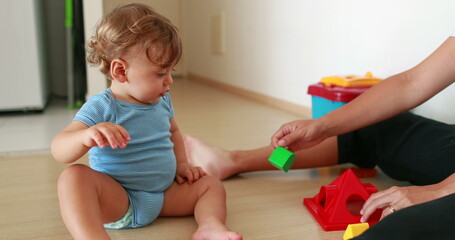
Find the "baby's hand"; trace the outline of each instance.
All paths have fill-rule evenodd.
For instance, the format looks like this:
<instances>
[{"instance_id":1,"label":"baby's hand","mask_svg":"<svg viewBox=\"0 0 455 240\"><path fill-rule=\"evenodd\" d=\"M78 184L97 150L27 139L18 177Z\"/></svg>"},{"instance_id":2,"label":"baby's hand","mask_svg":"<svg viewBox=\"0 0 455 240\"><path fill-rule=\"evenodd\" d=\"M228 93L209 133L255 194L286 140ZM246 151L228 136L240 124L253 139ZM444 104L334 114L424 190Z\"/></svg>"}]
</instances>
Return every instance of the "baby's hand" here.
<instances>
[{"instance_id":1,"label":"baby's hand","mask_svg":"<svg viewBox=\"0 0 455 240\"><path fill-rule=\"evenodd\" d=\"M109 145L113 149L118 149L116 147L125 148L127 144L130 139L128 132L122 126L109 122L105 122L92 126L85 130L83 137L83 144L88 147L92 147L97 146L103 148Z\"/></svg>"},{"instance_id":2,"label":"baby's hand","mask_svg":"<svg viewBox=\"0 0 455 240\"><path fill-rule=\"evenodd\" d=\"M202 177L206 175L207 174L203 171L201 167L195 167L191 165L191 164L187 162L182 162L184 163L178 163L177 170L176 179L177 183L181 184L187 181L190 185L191 184L196 181Z\"/></svg>"}]
</instances>

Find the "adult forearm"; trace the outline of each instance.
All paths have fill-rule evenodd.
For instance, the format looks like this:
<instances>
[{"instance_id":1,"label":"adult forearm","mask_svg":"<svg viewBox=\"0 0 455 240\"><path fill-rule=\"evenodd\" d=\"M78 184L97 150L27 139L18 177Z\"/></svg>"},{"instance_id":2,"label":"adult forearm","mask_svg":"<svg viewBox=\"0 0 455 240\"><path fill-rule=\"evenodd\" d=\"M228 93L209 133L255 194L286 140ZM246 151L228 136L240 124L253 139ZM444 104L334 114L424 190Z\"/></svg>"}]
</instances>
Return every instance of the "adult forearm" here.
<instances>
[{"instance_id":1,"label":"adult forearm","mask_svg":"<svg viewBox=\"0 0 455 240\"><path fill-rule=\"evenodd\" d=\"M419 90L414 87L415 84L411 81L409 72L405 72L393 76L374 86L351 102L340 108L322 117L321 120L326 127L326 136L328 137L342 134L382 121L414 107L418 105L423 101L419 94Z\"/></svg>"},{"instance_id":2,"label":"adult forearm","mask_svg":"<svg viewBox=\"0 0 455 240\"><path fill-rule=\"evenodd\" d=\"M439 48L423 61L411 69L402 73L393 76L374 86L370 89L345 106L334 111L321 118L321 124L326 125L326 137L342 134L386 119L417 106L430 98L451 84L452 84L455 78L455 58L453 53L455 52L455 38L451 37L439 47Z\"/></svg>"},{"instance_id":3,"label":"adult forearm","mask_svg":"<svg viewBox=\"0 0 455 240\"><path fill-rule=\"evenodd\" d=\"M443 197L455 193L455 173L454 173L440 183L436 184L438 189L439 189L440 197Z\"/></svg>"}]
</instances>

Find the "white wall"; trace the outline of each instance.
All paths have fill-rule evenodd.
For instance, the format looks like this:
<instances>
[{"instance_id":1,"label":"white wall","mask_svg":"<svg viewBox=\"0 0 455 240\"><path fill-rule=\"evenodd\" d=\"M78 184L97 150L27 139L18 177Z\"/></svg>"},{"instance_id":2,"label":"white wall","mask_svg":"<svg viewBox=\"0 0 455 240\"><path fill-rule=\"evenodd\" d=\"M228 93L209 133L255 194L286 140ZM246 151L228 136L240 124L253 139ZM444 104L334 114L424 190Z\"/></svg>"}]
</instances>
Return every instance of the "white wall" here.
<instances>
[{"instance_id":1,"label":"white wall","mask_svg":"<svg viewBox=\"0 0 455 240\"><path fill-rule=\"evenodd\" d=\"M379 77L386 77L410 68L422 60L441 44L455 29L455 1L451 0L368 0L324 0L320 1L306 0L182 0L182 22L186 40L185 44L187 72L305 106L311 107L311 98L306 93L308 85L319 81L321 77L338 74L362 74L368 71ZM455 122L455 118L451 106L455 99L455 89L450 87L446 91L419 108L418 112L443 121ZM221 12L225 12L226 52L222 55L211 52L210 18Z\"/></svg>"},{"instance_id":2,"label":"white wall","mask_svg":"<svg viewBox=\"0 0 455 240\"><path fill-rule=\"evenodd\" d=\"M103 15L103 0L83 0L84 24L84 35L87 42L94 33L95 26L100 20ZM107 88L107 82L103 74L99 71L97 67L91 67L86 60L87 74L87 99L103 90Z\"/></svg>"}]
</instances>

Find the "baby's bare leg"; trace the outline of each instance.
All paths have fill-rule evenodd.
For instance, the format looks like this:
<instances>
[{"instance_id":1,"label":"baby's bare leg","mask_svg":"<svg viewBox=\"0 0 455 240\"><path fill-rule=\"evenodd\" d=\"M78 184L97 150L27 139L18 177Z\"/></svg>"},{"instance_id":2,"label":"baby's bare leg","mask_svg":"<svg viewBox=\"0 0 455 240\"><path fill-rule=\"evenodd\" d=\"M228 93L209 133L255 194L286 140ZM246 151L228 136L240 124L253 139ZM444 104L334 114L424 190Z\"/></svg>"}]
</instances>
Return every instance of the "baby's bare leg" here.
<instances>
[{"instance_id":1,"label":"baby's bare leg","mask_svg":"<svg viewBox=\"0 0 455 240\"><path fill-rule=\"evenodd\" d=\"M205 176L192 184L185 183L181 184L174 183L169 189L165 191L164 201L164 205L160 216L181 216L194 215L199 227L197 231L193 234L193 240L241 240L242 236L230 230L225 226L226 216L226 195L223 184L217 178L210 176Z\"/></svg>"},{"instance_id":2,"label":"baby's bare leg","mask_svg":"<svg viewBox=\"0 0 455 240\"><path fill-rule=\"evenodd\" d=\"M110 239L102 224L104 223L113 222L123 217L127 210L129 205L129 199L123 187L113 179L107 175L93 170L86 165L76 164L65 169L60 176L58 182L58 193L61 212L64 222L74 239Z\"/></svg>"}]
</instances>

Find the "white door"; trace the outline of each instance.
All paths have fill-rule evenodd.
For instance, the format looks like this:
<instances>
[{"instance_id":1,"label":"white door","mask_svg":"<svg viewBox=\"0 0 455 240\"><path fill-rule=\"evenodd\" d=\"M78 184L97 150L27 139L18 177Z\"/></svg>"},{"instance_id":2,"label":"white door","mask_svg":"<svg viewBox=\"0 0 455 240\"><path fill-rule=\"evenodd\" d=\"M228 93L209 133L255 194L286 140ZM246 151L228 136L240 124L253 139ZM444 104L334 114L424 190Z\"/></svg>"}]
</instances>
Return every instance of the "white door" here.
<instances>
[{"instance_id":1,"label":"white door","mask_svg":"<svg viewBox=\"0 0 455 240\"><path fill-rule=\"evenodd\" d=\"M40 20L37 5L40 2L33 0L4 0L0 9L0 31L2 34L0 41L0 111L19 110L30 110L43 109L45 105L46 100L44 76L44 63L43 54L44 50L41 43L39 34L43 33L40 29Z\"/></svg>"}]
</instances>

